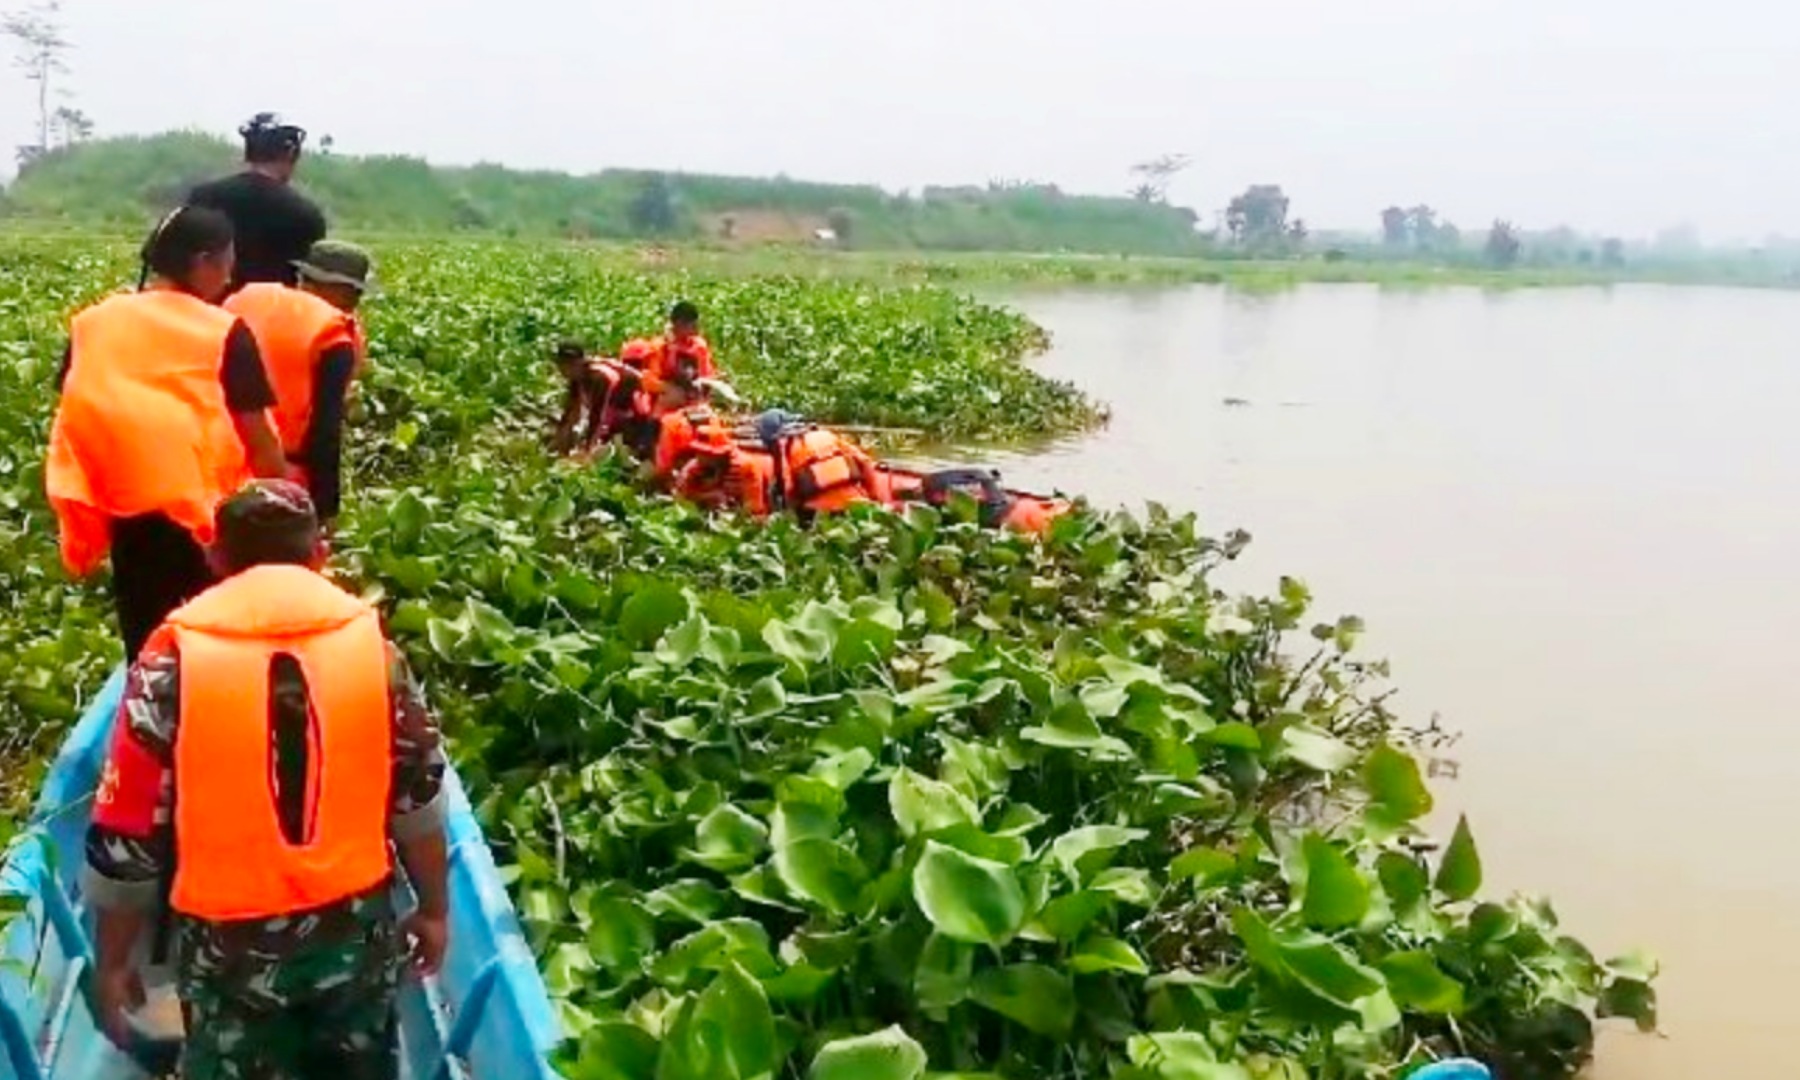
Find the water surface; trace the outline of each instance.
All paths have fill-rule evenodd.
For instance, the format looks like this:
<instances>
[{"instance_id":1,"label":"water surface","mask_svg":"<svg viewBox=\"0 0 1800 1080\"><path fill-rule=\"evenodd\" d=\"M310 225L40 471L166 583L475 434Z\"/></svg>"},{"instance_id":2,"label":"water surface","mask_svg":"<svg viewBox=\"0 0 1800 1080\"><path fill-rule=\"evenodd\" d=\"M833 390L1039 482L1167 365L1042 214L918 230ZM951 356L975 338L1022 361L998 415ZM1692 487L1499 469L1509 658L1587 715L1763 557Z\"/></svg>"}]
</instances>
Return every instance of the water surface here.
<instances>
[{"instance_id":1,"label":"water surface","mask_svg":"<svg viewBox=\"0 0 1800 1080\"><path fill-rule=\"evenodd\" d=\"M1257 296L1211 287L1123 291L1025 292L1004 298L1048 327L1056 343L1040 367L1110 403L1114 418L1106 431L998 462L1011 485L1085 493L1097 501L1197 509L1213 533L1244 526L1256 538L1227 585L1269 591L1283 572L1307 579L1325 615L1354 611L1369 621L1368 649L1393 659L1401 711L1464 731L1458 781L1436 783L1441 809L1469 812L1494 889L1550 893L1567 925L1603 955L1640 944L1661 955L1664 1040L1608 1031L1595 1075L1603 1080L1695 1080L1704 1076L1800 1075L1792 1002L1800 980L1800 739L1795 707L1800 629L1800 294L1650 286L1505 292L1322 285Z\"/></svg>"}]
</instances>

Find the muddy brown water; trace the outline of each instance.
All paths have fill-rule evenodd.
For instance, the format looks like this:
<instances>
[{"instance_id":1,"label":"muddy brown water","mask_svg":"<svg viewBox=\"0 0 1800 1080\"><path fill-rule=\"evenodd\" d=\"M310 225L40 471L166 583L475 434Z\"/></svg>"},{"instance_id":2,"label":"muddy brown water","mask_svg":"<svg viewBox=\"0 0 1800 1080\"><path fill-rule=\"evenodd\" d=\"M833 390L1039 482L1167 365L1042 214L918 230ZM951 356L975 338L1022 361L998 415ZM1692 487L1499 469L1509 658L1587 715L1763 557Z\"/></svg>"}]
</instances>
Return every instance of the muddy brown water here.
<instances>
[{"instance_id":1,"label":"muddy brown water","mask_svg":"<svg viewBox=\"0 0 1800 1080\"><path fill-rule=\"evenodd\" d=\"M1024 292L995 297L1040 321L1055 337L1039 369L1081 385L1113 408L1104 432L994 459L1010 485L1084 493L1099 502L1195 509L1214 533L1242 526L1256 538L1225 584L1270 592L1282 572L1307 580L1324 615L1354 612L1367 619L1366 650L1392 659L1402 712L1463 731L1457 779L1435 781L1441 814L1469 813L1493 889L1550 894L1566 924L1604 956L1640 945L1661 957L1664 1040L1608 1028L1594 1075L1604 1080L1800 1076L1800 708L1800 572L1800 293L1648 287L1495 292L1324 285L1259 296L1207 287L1154 290Z\"/></svg>"}]
</instances>

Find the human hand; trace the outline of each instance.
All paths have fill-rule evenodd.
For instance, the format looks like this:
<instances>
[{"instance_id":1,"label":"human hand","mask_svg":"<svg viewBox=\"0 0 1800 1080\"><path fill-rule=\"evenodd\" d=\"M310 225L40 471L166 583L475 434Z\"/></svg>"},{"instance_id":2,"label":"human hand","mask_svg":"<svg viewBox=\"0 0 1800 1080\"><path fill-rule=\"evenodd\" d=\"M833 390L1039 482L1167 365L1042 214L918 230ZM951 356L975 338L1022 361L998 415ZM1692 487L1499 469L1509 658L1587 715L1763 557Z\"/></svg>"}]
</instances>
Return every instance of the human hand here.
<instances>
[{"instance_id":1,"label":"human hand","mask_svg":"<svg viewBox=\"0 0 1800 1080\"><path fill-rule=\"evenodd\" d=\"M140 972L130 965L116 968L101 969L96 972L96 987L101 1015L97 1018L103 1031L115 1045L125 1049L131 1041L131 1029L127 1014L143 1006L147 998Z\"/></svg>"},{"instance_id":2,"label":"human hand","mask_svg":"<svg viewBox=\"0 0 1800 1080\"><path fill-rule=\"evenodd\" d=\"M401 927L407 939L410 959L414 970L420 977L435 976L441 967L447 946L447 917L441 914L431 915L415 912L402 921Z\"/></svg>"}]
</instances>

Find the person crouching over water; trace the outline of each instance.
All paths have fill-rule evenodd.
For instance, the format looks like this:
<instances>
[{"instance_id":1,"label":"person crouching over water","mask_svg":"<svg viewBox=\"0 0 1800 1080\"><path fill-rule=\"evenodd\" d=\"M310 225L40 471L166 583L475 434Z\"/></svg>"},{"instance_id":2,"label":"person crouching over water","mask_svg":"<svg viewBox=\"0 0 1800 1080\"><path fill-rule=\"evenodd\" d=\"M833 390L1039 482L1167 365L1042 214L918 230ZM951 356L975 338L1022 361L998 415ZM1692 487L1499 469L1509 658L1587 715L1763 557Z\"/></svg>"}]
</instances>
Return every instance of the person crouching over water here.
<instances>
[{"instance_id":1,"label":"person crouching over water","mask_svg":"<svg viewBox=\"0 0 1800 1080\"><path fill-rule=\"evenodd\" d=\"M447 940L447 861L441 736L400 651L385 637L377 610L318 573L327 552L305 489L285 481L260 481L233 495L218 508L214 557L223 580L168 616L130 669L87 834L83 892L96 907L96 986L102 1029L121 1047L131 1042L128 1014L145 1000L132 949L150 925L164 878L172 874L177 989L186 1013L182 1075L192 1080L245 1077L389 1080L398 1075L395 997L406 954L422 975L439 969ZM416 911L401 920L391 897L394 849L418 900Z\"/></svg>"},{"instance_id":2,"label":"person crouching over water","mask_svg":"<svg viewBox=\"0 0 1800 1080\"><path fill-rule=\"evenodd\" d=\"M558 346L554 361L567 386L564 407L550 441L555 453L590 453L617 433L646 455L654 437L651 409L644 388L644 369L650 351L647 342L628 342L618 359L589 356L580 342L566 341ZM647 434L640 427L648 423L653 430Z\"/></svg>"},{"instance_id":3,"label":"person crouching over water","mask_svg":"<svg viewBox=\"0 0 1800 1080\"><path fill-rule=\"evenodd\" d=\"M778 409L761 414L755 422L759 439L773 456L777 478L776 488L783 505L805 521L820 512L837 512L856 504L885 502L885 488L876 463L861 447L828 428L816 426Z\"/></svg>"},{"instance_id":4,"label":"person crouching over water","mask_svg":"<svg viewBox=\"0 0 1800 1080\"><path fill-rule=\"evenodd\" d=\"M662 384L657 396L658 416L658 433L647 469L647 479L651 486L665 490L671 488L679 471L693 456L696 443L704 432L716 428L729 438L731 433L724 419L717 414L710 402L708 388L711 384L679 377Z\"/></svg>"},{"instance_id":5,"label":"person crouching over water","mask_svg":"<svg viewBox=\"0 0 1800 1080\"><path fill-rule=\"evenodd\" d=\"M769 515L775 474L771 454L743 449L723 423L701 427L692 443L690 457L676 472L672 490L677 497L707 509L737 509L758 518Z\"/></svg>"},{"instance_id":6,"label":"person crouching over water","mask_svg":"<svg viewBox=\"0 0 1800 1080\"><path fill-rule=\"evenodd\" d=\"M215 507L250 476L282 477L288 469L280 442L265 412L277 403L254 336L242 320L216 306L231 280L235 258L231 222L216 211L188 207L165 216L142 248L145 288L104 299L74 316L60 376L61 395L53 420L45 472L46 495L58 519L63 563L77 577L92 574L110 554L119 629L129 661L167 614L213 582L202 545L211 540Z\"/></svg>"},{"instance_id":7,"label":"person crouching over water","mask_svg":"<svg viewBox=\"0 0 1800 1080\"><path fill-rule=\"evenodd\" d=\"M321 520L329 524L340 509L343 429L350 382L366 361L364 334L355 314L363 300L374 292L372 259L361 247L340 241L319 241L296 266L300 278L297 288L275 283L251 283L225 299L224 308L244 320L256 338L275 391L274 421L295 479L306 486Z\"/></svg>"}]
</instances>

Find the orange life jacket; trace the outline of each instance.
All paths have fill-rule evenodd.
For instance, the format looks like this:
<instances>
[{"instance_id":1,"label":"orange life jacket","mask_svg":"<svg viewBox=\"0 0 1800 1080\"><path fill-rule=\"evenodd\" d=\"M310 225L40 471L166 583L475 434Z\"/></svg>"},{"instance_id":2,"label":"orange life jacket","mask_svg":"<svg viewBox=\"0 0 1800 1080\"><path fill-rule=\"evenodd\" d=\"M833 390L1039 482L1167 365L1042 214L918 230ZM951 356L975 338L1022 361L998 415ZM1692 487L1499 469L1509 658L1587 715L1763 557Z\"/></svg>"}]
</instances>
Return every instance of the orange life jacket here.
<instances>
[{"instance_id":1,"label":"orange life jacket","mask_svg":"<svg viewBox=\"0 0 1800 1080\"><path fill-rule=\"evenodd\" d=\"M871 501L875 495L870 478L873 471L867 458L860 450L837 434L824 428L811 428L787 438L782 442L785 493L789 507L804 510L838 510L857 502Z\"/></svg>"},{"instance_id":2,"label":"orange life jacket","mask_svg":"<svg viewBox=\"0 0 1800 1080\"><path fill-rule=\"evenodd\" d=\"M717 373L709 343L703 336L697 334L681 344L675 343L670 335L664 334L650 340L650 355L647 368L659 383L675 380L680 373L680 360L685 357L692 358L695 365L694 378L715 378Z\"/></svg>"},{"instance_id":3,"label":"orange life jacket","mask_svg":"<svg viewBox=\"0 0 1800 1080\"><path fill-rule=\"evenodd\" d=\"M671 476L692 456L695 443L707 428L723 428L723 423L709 406L702 404L667 413L661 418L659 435L654 455L653 468L657 476Z\"/></svg>"},{"instance_id":4,"label":"orange life jacket","mask_svg":"<svg viewBox=\"0 0 1800 1080\"><path fill-rule=\"evenodd\" d=\"M357 353L356 369L362 367L361 339L355 318L322 298L304 290L273 283L251 283L232 295L222 304L226 310L242 318L255 337L277 399L272 420L289 457L303 453L310 429L319 364L328 350L348 343Z\"/></svg>"},{"instance_id":5,"label":"orange life jacket","mask_svg":"<svg viewBox=\"0 0 1800 1080\"><path fill-rule=\"evenodd\" d=\"M372 889L388 876L392 730L386 647L376 611L311 570L299 566L267 565L247 570L209 589L168 616L180 662L180 717L174 747L176 867L170 904L185 915L216 922L275 917L314 909ZM301 844L289 844L279 822L271 779L270 676L272 658L283 653L296 659L304 676L311 708L306 799L308 833Z\"/></svg>"},{"instance_id":6,"label":"orange life jacket","mask_svg":"<svg viewBox=\"0 0 1800 1080\"><path fill-rule=\"evenodd\" d=\"M52 426L45 475L46 493L59 521L63 562L71 572L82 576L96 569L109 551L112 520L161 512L207 544L212 537L214 507L251 476L246 455L227 405L221 380L226 342L236 317L185 292L157 289L109 297L75 316L71 325L71 361Z\"/></svg>"}]
</instances>

